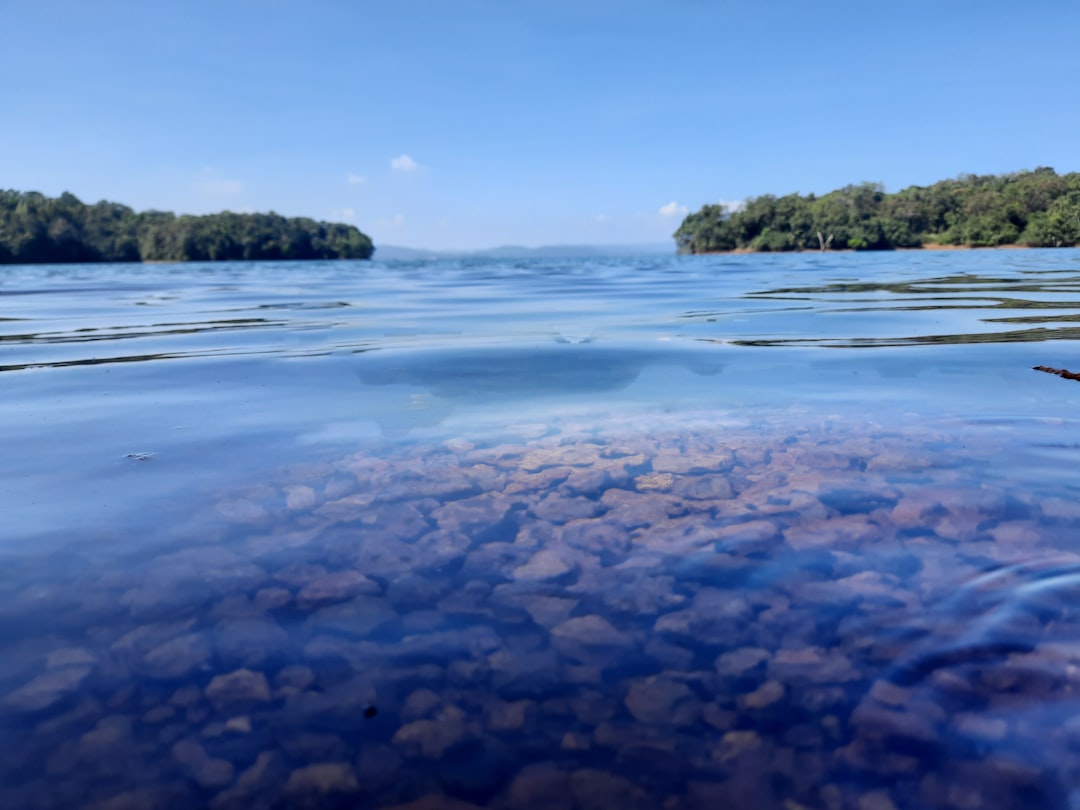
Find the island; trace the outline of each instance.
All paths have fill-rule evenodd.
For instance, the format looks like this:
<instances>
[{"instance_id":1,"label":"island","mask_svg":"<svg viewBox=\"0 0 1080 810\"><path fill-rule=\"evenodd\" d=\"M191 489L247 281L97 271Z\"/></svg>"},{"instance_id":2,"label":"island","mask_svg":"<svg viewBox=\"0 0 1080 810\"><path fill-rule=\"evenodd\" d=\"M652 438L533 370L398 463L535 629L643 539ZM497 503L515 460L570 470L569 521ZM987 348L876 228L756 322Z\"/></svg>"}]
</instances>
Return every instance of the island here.
<instances>
[{"instance_id":1,"label":"island","mask_svg":"<svg viewBox=\"0 0 1080 810\"><path fill-rule=\"evenodd\" d=\"M374 250L371 239L354 226L270 213L241 214L228 211L199 217L152 210L141 212L108 200L86 205L70 192L54 198L35 192L0 190L0 264L119 262L158 262L333 259L370 259Z\"/></svg>"},{"instance_id":2,"label":"island","mask_svg":"<svg viewBox=\"0 0 1080 810\"><path fill-rule=\"evenodd\" d=\"M1069 247L1080 244L1080 173L1058 174L1050 167L1002 175L965 175L924 187L912 186L891 194L876 182L848 186L818 197L813 194L753 197L740 206L707 205L684 219L674 236L679 253L766 252L813 250L882 250L931 247Z\"/></svg>"}]
</instances>

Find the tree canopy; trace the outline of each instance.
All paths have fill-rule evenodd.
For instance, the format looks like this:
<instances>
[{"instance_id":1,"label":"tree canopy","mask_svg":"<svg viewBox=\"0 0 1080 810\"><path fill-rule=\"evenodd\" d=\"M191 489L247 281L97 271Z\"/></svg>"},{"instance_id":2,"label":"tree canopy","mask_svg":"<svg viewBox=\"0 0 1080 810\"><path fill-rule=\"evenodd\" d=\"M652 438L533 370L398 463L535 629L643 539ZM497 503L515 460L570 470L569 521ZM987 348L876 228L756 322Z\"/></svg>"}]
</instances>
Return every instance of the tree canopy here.
<instances>
[{"instance_id":1,"label":"tree canopy","mask_svg":"<svg viewBox=\"0 0 1080 810\"><path fill-rule=\"evenodd\" d=\"M1059 175L1049 167L1005 175L965 175L924 187L913 186L889 195L880 184L866 183L848 186L821 196L792 194L781 197L766 195L747 200L740 208L709 204L686 217L674 235L680 253L703 253L743 249L755 251L817 250L832 236L828 247L836 249L881 250L936 244L982 247L1019 244L1041 248L1080 245L1080 173Z\"/></svg>"},{"instance_id":2,"label":"tree canopy","mask_svg":"<svg viewBox=\"0 0 1080 810\"><path fill-rule=\"evenodd\" d=\"M369 259L374 249L370 238L351 225L322 222L306 218L289 218L274 214L240 214L228 212L202 216L181 215L158 211L137 212L121 204L104 201L89 205L68 192L54 199L36 192L0 191L0 263L36 263L333 259Z\"/></svg>"}]
</instances>

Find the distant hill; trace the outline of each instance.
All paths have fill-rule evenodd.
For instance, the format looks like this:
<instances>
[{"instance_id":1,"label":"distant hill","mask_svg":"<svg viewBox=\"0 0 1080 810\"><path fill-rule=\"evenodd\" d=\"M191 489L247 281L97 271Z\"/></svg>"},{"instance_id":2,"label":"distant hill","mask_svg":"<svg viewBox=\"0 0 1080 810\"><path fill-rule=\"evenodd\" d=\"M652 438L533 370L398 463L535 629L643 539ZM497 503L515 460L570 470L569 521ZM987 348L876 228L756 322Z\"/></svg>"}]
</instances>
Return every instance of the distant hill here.
<instances>
[{"instance_id":1,"label":"distant hill","mask_svg":"<svg viewBox=\"0 0 1080 810\"><path fill-rule=\"evenodd\" d=\"M652 243L648 244L613 245L560 245L533 247L515 246L504 246L472 251L448 250L433 250L381 245L377 248L376 257L381 260L420 260L444 258L482 258L515 259L543 258L548 259L622 257L631 256L674 255L674 249L670 244Z\"/></svg>"},{"instance_id":2,"label":"distant hill","mask_svg":"<svg viewBox=\"0 0 1080 810\"><path fill-rule=\"evenodd\" d=\"M353 226L301 218L287 218L273 213L243 214L224 212L200 217L157 211L137 212L121 204L104 201L87 205L68 192L55 199L36 192L0 191L0 263L72 263L97 262L349 259L369 259L373 249L371 239Z\"/></svg>"},{"instance_id":3,"label":"distant hill","mask_svg":"<svg viewBox=\"0 0 1080 810\"><path fill-rule=\"evenodd\" d=\"M983 247L1017 244L1041 248L1080 245L1080 173L1057 175L1051 167L1033 170L997 176L964 175L925 187L912 186L890 195L880 184L851 185L821 196L792 194L781 197L767 195L750 199L737 209L721 205L708 205L687 216L674 235L680 253L705 253L737 250L769 252L834 249L877 250L935 245Z\"/></svg>"}]
</instances>

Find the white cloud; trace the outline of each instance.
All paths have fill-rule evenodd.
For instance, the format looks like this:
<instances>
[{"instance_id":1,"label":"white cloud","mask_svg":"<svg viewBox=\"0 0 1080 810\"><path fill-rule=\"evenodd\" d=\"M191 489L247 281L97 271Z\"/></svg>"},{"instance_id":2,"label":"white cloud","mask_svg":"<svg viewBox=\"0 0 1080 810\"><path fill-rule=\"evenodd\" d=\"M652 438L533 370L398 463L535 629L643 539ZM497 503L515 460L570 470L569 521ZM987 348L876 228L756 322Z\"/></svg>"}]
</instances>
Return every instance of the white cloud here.
<instances>
[{"instance_id":1,"label":"white cloud","mask_svg":"<svg viewBox=\"0 0 1080 810\"><path fill-rule=\"evenodd\" d=\"M597 215L595 221L598 223L605 223L609 220L606 214L600 213L602 214Z\"/></svg>"},{"instance_id":2,"label":"white cloud","mask_svg":"<svg viewBox=\"0 0 1080 810\"><path fill-rule=\"evenodd\" d=\"M350 221L355 219L355 210L352 208L346 208L341 211L341 218Z\"/></svg>"},{"instance_id":3,"label":"white cloud","mask_svg":"<svg viewBox=\"0 0 1080 810\"><path fill-rule=\"evenodd\" d=\"M687 206L683 205L680 205L674 201L664 205L659 208L659 214L664 217L685 216L687 215L689 210Z\"/></svg>"},{"instance_id":4,"label":"white cloud","mask_svg":"<svg viewBox=\"0 0 1080 810\"><path fill-rule=\"evenodd\" d=\"M720 200L716 203L733 212L738 211L745 207L745 200Z\"/></svg>"},{"instance_id":5,"label":"white cloud","mask_svg":"<svg viewBox=\"0 0 1080 810\"><path fill-rule=\"evenodd\" d=\"M391 169L404 172L413 172L418 170L422 167L412 158L408 154L403 154L390 161Z\"/></svg>"},{"instance_id":6,"label":"white cloud","mask_svg":"<svg viewBox=\"0 0 1080 810\"><path fill-rule=\"evenodd\" d=\"M368 183L368 178L364 176L351 173L346 174L348 185L362 185Z\"/></svg>"}]
</instances>

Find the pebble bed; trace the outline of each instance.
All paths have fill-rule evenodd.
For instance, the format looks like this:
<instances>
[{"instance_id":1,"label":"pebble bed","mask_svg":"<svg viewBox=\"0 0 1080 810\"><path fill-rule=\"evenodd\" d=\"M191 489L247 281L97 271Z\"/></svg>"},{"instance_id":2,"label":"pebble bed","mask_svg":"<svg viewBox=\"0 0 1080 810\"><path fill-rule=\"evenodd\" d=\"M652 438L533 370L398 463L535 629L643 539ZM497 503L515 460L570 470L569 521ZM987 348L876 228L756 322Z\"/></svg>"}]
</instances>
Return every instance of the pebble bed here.
<instances>
[{"instance_id":1,"label":"pebble bed","mask_svg":"<svg viewBox=\"0 0 1080 810\"><path fill-rule=\"evenodd\" d=\"M675 424L518 425L496 441L469 438L368 448L345 458L283 469L271 481L223 496L185 544L55 584L20 575L0 583L0 745L0 806L15 808L330 808L602 810L723 808L842 809L1075 807L1080 796L1080 633L1080 553L1073 551L1080 508L1065 492L1028 491L980 473L1001 448L922 427L892 427L824 418L789 425L726 423L704 417Z\"/></svg>"}]
</instances>

